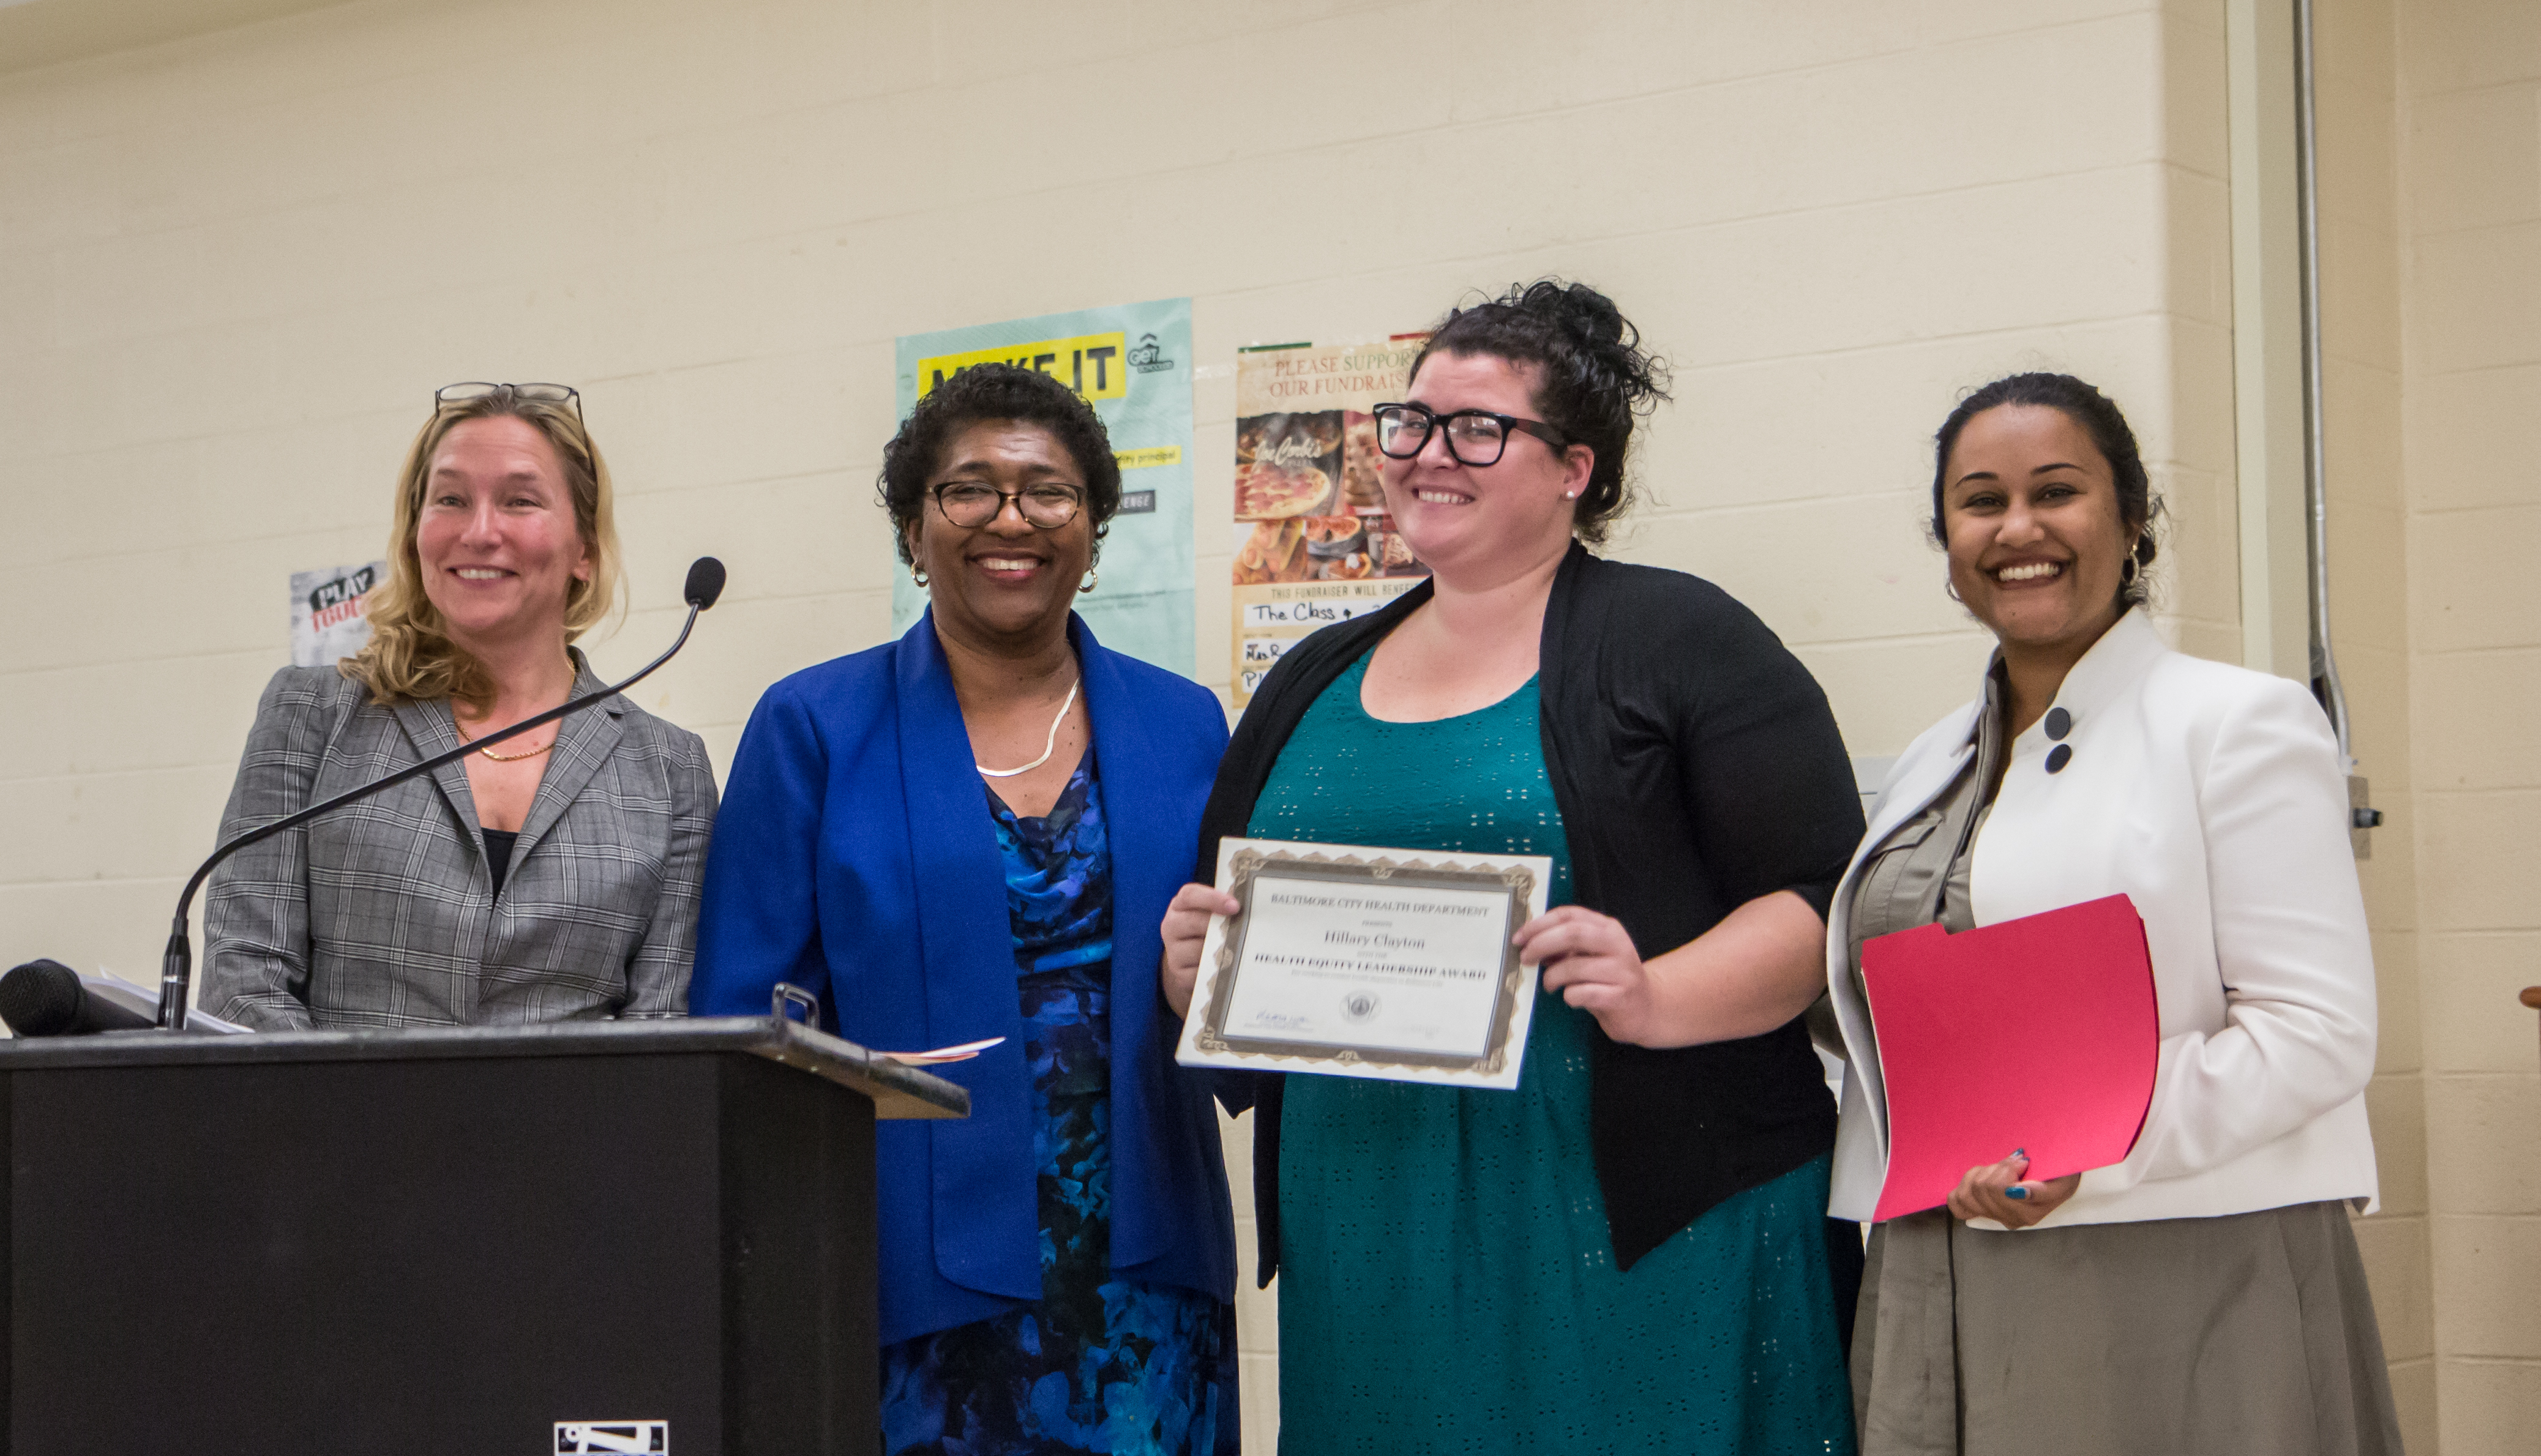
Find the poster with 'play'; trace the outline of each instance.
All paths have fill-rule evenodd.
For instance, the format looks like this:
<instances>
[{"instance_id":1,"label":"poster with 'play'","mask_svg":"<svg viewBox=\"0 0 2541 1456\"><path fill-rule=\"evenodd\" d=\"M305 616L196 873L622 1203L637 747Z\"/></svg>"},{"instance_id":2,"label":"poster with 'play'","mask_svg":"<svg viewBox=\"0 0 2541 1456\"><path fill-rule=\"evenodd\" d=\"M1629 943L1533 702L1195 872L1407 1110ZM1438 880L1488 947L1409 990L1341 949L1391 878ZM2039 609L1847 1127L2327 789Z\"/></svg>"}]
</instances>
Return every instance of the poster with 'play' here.
<instances>
[{"instance_id":1,"label":"poster with 'play'","mask_svg":"<svg viewBox=\"0 0 2541 1456\"><path fill-rule=\"evenodd\" d=\"M330 666L340 659L356 655L369 640L370 630L364 612L368 593L387 575L388 563L382 559L357 566L342 566L295 572L290 575L290 640L293 666Z\"/></svg>"}]
</instances>

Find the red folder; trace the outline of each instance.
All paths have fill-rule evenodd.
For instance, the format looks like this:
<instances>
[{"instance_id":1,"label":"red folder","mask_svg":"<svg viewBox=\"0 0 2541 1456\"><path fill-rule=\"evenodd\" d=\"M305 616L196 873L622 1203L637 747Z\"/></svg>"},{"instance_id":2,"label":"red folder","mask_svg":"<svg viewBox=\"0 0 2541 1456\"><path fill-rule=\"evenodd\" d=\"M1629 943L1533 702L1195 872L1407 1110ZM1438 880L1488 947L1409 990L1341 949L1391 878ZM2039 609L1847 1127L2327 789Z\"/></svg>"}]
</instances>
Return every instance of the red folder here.
<instances>
[{"instance_id":1,"label":"red folder","mask_svg":"<svg viewBox=\"0 0 2541 1456\"><path fill-rule=\"evenodd\" d=\"M2152 1093L2159 1044L2158 1013L2142 921L2128 897L2118 895L1950 935L1937 923L1865 941L1863 970L1888 1106L1889 1157L1875 1221L1943 1205L1968 1170L2027 1150L2030 1180L2051 1179L2124 1161L2141 1130Z\"/></svg>"}]
</instances>

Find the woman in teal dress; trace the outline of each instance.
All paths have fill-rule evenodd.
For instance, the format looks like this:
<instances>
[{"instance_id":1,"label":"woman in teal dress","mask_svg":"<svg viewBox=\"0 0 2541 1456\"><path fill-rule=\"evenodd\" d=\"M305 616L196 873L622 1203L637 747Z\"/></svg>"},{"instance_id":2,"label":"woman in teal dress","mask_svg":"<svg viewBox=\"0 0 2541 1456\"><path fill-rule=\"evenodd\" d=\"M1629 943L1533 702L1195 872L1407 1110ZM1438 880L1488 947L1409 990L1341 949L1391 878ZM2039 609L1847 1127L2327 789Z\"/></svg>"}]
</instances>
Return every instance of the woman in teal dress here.
<instances>
[{"instance_id":1,"label":"woman in teal dress","mask_svg":"<svg viewBox=\"0 0 2541 1456\"><path fill-rule=\"evenodd\" d=\"M1225 836L1552 857L1552 910L1518 932L1522 958L1545 971L1518 1087L1511 1092L1311 1075L1251 1077L1229 1095L1253 1107L1262 1272L1280 1280L1281 1448L1289 1452L1852 1452L1839 1315L1859 1273L1855 1234L1824 1219L1835 1111L1798 1017L1822 988L1822 910L1861 825L1847 759L1818 687L1750 613L1695 577L1602 561L1587 550L1626 504L1624 464L1635 412L1661 397L1659 372L1610 302L1585 287L1541 283L1448 317L1416 364L1405 401L1377 411L1387 503L1434 577L1381 613L1317 631L1282 658L1239 725L1202 823L1202 864ZM1198 883L1181 891L1164 922L1166 999L1185 1010L1207 916L1237 910L1232 898Z\"/></svg>"}]
</instances>

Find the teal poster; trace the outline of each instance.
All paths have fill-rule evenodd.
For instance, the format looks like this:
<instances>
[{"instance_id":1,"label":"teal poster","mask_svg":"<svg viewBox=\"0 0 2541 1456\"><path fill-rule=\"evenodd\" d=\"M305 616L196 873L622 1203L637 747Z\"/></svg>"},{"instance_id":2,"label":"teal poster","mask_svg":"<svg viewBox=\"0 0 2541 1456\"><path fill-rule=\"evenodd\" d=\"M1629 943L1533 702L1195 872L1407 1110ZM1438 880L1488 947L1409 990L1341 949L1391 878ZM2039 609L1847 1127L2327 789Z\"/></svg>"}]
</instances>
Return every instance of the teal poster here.
<instances>
[{"instance_id":1,"label":"teal poster","mask_svg":"<svg viewBox=\"0 0 2541 1456\"><path fill-rule=\"evenodd\" d=\"M904 336L897 339L898 410L904 420L923 395L964 367L991 361L1036 368L1066 381L1095 405L1122 466L1123 500L1100 548L1097 589L1079 596L1075 607L1101 643L1187 677L1193 676L1195 648L1191 301L1184 297ZM905 632L927 603L922 591L904 573L894 585L894 632Z\"/></svg>"}]
</instances>

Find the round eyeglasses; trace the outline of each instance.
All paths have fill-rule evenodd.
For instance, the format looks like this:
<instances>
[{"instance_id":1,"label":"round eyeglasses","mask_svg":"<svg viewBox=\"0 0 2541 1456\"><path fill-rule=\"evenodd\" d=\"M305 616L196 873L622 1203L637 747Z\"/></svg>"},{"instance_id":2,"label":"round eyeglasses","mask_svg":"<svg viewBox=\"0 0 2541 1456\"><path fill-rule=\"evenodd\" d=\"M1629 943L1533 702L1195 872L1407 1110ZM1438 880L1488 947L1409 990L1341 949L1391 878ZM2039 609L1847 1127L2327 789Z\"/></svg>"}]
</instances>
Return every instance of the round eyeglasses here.
<instances>
[{"instance_id":1,"label":"round eyeglasses","mask_svg":"<svg viewBox=\"0 0 2541 1456\"><path fill-rule=\"evenodd\" d=\"M1435 429L1443 426L1448 454L1468 468L1488 467L1500 461L1511 431L1533 435L1558 452L1566 448L1567 440L1561 430L1541 421L1477 409L1466 409L1440 414L1419 403L1379 403L1374 410L1380 452L1391 459L1408 460L1417 456Z\"/></svg>"},{"instance_id":2,"label":"round eyeglasses","mask_svg":"<svg viewBox=\"0 0 2541 1456\"><path fill-rule=\"evenodd\" d=\"M1053 483L1039 483L1018 491L1002 491L983 483L972 481L950 481L934 486L932 493L941 514L954 526L972 530L989 524L1003 511L1006 501L1013 500L1026 524L1041 530L1056 530L1073 520L1083 504L1083 491L1076 486Z\"/></svg>"}]
</instances>

